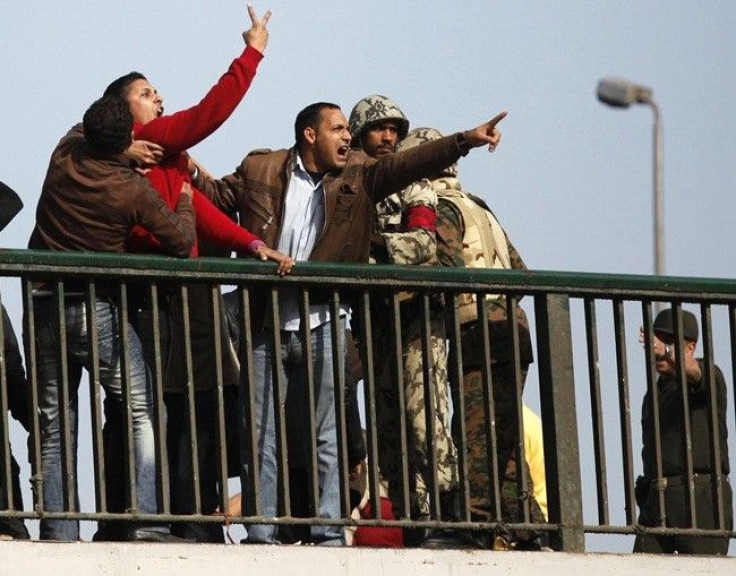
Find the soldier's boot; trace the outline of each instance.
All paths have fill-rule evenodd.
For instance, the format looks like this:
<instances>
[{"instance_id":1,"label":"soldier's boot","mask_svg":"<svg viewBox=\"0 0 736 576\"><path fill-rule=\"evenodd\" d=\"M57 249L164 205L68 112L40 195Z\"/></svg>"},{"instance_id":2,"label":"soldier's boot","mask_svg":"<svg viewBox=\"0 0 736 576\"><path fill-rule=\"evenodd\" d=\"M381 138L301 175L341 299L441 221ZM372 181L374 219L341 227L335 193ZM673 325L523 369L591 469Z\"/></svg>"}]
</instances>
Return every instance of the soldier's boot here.
<instances>
[{"instance_id":1,"label":"soldier's boot","mask_svg":"<svg viewBox=\"0 0 736 576\"><path fill-rule=\"evenodd\" d=\"M422 544L422 548L435 549L490 549L493 541L492 534L487 531L476 531L464 529L448 528L435 528L430 531ZM440 519L444 522L461 522L459 495L457 489L440 493Z\"/></svg>"}]
</instances>

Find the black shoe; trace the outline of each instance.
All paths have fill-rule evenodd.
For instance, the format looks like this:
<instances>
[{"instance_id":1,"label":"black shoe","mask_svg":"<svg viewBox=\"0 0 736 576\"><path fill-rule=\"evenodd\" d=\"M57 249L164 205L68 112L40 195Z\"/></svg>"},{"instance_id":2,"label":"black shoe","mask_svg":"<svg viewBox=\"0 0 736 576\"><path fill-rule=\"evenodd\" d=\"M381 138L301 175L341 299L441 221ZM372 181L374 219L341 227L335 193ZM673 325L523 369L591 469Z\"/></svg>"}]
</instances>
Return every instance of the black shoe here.
<instances>
[{"instance_id":1,"label":"black shoe","mask_svg":"<svg viewBox=\"0 0 736 576\"><path fill-rule=\"evenodd\" d=\"M0 536L6 537L2 539L25 540L30 539L30 535L22 519L12 518L4 518L0 520Z\"/></svg>"},{"instance_id":2,"label":"black shoe","mask_svg":"<svg viewBox=\"0 0 736 576\"><path fill-rule=\"evenodd\" d=\"M482 549L486 550L490 549L493 539L491 534L486 531L477 531L453 529L446 529L438 528L430 531L420 547L427 549Z\"/></svg>"},{"instance_id":3,"label":"black shoe","mask_svg":"<svg viewBox=\"0 0 736 576\"><path fill-rule=\"evenodd\" d=\"M127 541L134 542L170 543L186 543L190 541L175 536L168 532L143 528L140 528L129 531L128 534Z\"/></svg>"}]
</instances>

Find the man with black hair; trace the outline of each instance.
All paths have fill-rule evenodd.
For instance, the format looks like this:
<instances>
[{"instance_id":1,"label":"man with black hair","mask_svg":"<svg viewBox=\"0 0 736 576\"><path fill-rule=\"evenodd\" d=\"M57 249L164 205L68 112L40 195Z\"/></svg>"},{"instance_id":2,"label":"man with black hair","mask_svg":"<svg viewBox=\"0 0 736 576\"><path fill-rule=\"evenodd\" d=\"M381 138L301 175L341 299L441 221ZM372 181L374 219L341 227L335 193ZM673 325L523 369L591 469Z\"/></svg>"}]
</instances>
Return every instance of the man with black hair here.
<instances>
[{"instance_id":1,"label":"man with black hair","mask_svg":"<svg viewBox=\"0 0 736 576\"><path fill-rule=\"evenodd\" d=\"M36 223L29 242L29 248L62 251L123 253L132 226L139 225L154 234L165 251L174 256L188 257L194 242L194 216L189 185L184 185L175 211L171 211L149 183L132 169L122 153L131 143L133 119L126 102L118 97L103 97L91 105L84 115L83 128L76 126L61 140L52 154L36 212ZM76 471L64 480L62 471L58 344L61 338L66 340L73 459L76 454L77 390L83 367L91 372L95 368L90 357L85 288L83 283L65 282L64 289L65 334L58 334L56 303L49 283L38 283L34 286L35 358L38 379L42 470L33 472L42 476L44 510L50 512L64 511L64 496L71 481L76 496ZM157 514L156 467L152 418L153 402L150 375L144 362L139 336L130 324L128 330L129 369L127 387L132 415L135 461L136 508L130 511L146 514ZM122 350L119 304L114 287L98 282L95 306L98 334L99 378L108 398L113 398L119 409L123 411ZM52 540L76 540L80 537L78 521L43 519L40 524L40 538ZM173 539L165 527L139 524L126 535L133 541L169 541Z\"/></svg>"},{"instance_id":2,"label":"man with black hair","mask_svg":"<svg viewBox=\"0 0 736 576\"><path fill-rule=\"evenodd\" d=\"M345 262L367 262L372 224L373 207L378 201L426 175L453 163L472 148L483 145L495 146L501 137L495 127L505 113L478 127L400 154L389 154L373 160L360 150L350 150L351 136L345 116L336 104L319 102L306 107L297 115L295 123L295 146L289 150L257 151L247 155L235 172L217 181L200 174L193 182L227 212L238 212L241 226L257 231L265 242L298 261ZM277 516L278 485L272 387L278 380L303 398L307 383L304 376L298 297L294 292L284 292L279 301L280 327L264 324L265 301L252 292L253 323L257 330L253 342L255 411L260 463L262 514L269 517ZM344 304L339 318L331 318L329 295L313 293L308 317L313 357L316 405L319 499L315 517L340 518L340 500L337 437L334 399L332 321L341 322L337 332L343 346L344 322L348 309ZM310 531L311 542L327 545L344 545L343 529L339 526L313 525ZM279 539L276 526L250 525L247 542L277 543ZM272 372L273 337L281 341L280 379ZM245 490L249 485L248 454L243 454L241 479ZM305 423L300 429L306 430L308 407L303 404L299 412ZM254 514L247 497L243 513ZM250 393L245 382L241 379L243 395ZM241 416L241 426L249 425Z\"/></svg>"}]
</instances>

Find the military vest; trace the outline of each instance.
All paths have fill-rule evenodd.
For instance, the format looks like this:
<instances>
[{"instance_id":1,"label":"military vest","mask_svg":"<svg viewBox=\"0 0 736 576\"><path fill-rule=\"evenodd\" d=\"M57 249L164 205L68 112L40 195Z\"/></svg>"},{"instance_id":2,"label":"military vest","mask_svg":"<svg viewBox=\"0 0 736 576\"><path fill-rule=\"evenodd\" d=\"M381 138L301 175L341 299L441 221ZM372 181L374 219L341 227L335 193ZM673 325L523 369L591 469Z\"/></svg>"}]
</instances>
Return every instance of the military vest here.
<instances>
[{"instance_id":1,"label":"military vest","mask_svg":"<svg viewBox=\"0 0 736 576\"><path fill-rule=\"evenodd\" d=\"M493 214L479 206L461 190L459 182L454 178L441 178L433 182L439 198L450 202L457 207L463 218L464 228L462 257L466 268L482 268L511 269L511 261L505 232ZM461 324L477 319L477 295L465 293L459 296L459 315ZM489 303L504 306L505 296L498 294L489 294L485 296Z\"/></svg>"}]
</instances>

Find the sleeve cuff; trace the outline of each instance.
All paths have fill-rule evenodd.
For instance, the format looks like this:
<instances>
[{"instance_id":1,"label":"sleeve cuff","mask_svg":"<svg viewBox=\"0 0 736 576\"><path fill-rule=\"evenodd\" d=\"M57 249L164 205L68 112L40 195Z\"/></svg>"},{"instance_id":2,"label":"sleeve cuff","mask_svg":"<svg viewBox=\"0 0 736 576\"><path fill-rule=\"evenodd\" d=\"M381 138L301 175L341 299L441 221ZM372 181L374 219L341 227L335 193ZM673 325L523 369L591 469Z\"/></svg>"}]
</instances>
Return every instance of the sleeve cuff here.
<instances>
[{"instance_id":1,"label":"sleeve cuff","mask_svg":"<svg viewBox=\"0 0 736 576\"><path fill-rule=\"evenodd\" d=\"M259 239L257 239L252 241L248 244L248 248L251 253L251 254L255 255L257 250L262 246L266 246L265 242Z\"/></svg>"}]
</instances>

